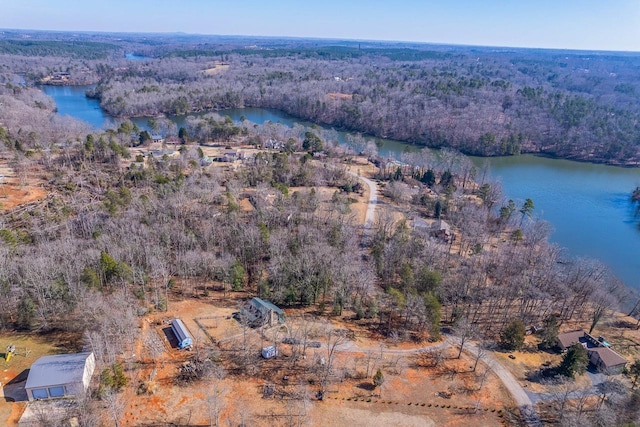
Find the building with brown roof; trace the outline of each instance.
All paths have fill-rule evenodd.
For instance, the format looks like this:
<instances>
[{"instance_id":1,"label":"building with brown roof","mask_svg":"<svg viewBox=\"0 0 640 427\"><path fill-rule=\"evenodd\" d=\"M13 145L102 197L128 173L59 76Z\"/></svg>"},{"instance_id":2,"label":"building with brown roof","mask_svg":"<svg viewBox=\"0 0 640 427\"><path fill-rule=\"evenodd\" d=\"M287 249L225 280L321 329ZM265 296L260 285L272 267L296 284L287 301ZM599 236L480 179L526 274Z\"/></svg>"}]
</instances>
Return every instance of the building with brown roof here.
<instances>
[{"instance_id":1,"label":"building with brown roof","mask_svg":"<svg viewBox=\"0 0 640 427\"><path fill-rule=\"evenodd\" d=\"M597 339L586 332L580 330L563 333L558 335L558 345L562 351L566 351L571 346L577 344L581 344L587 351L590 363L594 367L599 371L609 374L613 374L621 372L626 365L627 359L620 355L610 348L604 339Z\"/></svg>"},{"instance_id":2,"label":"building with brown roof","mask_svg":"<svg viewBox=\"0 0 640 427\"><path fill-rule=\"evenodd\" d=\"M608 373L619 373L623 370L627 363L627 360L611 349L606 347L595 347L588 350L589 358L590 362L598 371Z\"/></svg>"},{"instance_id":3,"label":"building with brown roof","mask_svg":"<svg viewBox=\"0 0 640 427\"><path fill-rule=\"evenodd\" d=\"M568 348L577 343L581 343L584 338L585 332L581 330L574 331L563 333L558 335L558 345L562 351L566 351Z\"/></svg>"},{"instance_id":4,"label":"building with brown roof","mask_svg":"<svg viewBox=\"0 0 640 427\"><path fill-rule=\"evenodd\" d=\"M447 242L451 241L452 235L451 228L449 224L443 220L439 219L434 221L431 227L430 232L432 236Z\"/></svg>"}]
</instances>

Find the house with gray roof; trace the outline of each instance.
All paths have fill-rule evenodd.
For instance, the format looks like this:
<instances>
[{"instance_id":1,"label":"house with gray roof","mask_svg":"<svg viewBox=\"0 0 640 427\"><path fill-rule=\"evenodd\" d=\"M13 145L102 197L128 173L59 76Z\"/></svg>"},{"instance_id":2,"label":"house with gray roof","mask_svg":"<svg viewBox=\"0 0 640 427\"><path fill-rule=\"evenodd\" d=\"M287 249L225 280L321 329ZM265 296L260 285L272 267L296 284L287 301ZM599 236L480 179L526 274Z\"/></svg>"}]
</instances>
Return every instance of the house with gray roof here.
<instances>
[{"instance_id":1,"label":"house with gray roof","mask_svg":"<svg viewBox=\"0 0 640 427\"><path fill-rule=\"evenodd\" d=\"M25 386L29 401L68 397L82 394L87 390L95 367L95 358L93 353L87 352L83 353L54 355L39 358L30 368Z\"/></svg>"},{"instance_id":2,"label":"house with gray roof","mask_svg":"<svg viewBox=\"0 0 640 427\"><path fill-rule=\"evenodd\" d=\"M628 361L623 357L608 347L596 347L594 348L588 349L589 361L598 371L606 373L621 373Z\"/></svg>"},{"instance_id":3,"label":"house with gray roof","mask_svg":"<svg viewBox=\"0 0 640 427\"><path fill-rule=\"evenodd\" d=\"M558 344L561 350L565 351L574 344L579 343L586 342L585 336L585 332L582 330L577 330L568 332L558 334Z\"/></svg>"}]
</instances>

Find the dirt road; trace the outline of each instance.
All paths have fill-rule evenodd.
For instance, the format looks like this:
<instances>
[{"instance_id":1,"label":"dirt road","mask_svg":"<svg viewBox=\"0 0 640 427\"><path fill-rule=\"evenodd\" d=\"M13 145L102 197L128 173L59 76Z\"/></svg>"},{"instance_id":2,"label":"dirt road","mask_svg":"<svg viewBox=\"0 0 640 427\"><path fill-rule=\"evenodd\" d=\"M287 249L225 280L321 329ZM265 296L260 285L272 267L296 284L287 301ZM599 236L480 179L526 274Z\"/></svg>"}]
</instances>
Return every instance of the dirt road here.
<instances>
[{"instance_id":1,"label":"dirt road","mask_svg":"<svg viewBox=\"0 0 640 427\"><path fill-rule=\"evenodd\" d=\"M535 409L532 401L523 388L513 375L489 352L485 352L480 358L497 377L499 378L513 398L520 410L526 425L530 427L541 427L542 423ZM413 349L408 349L398 350L383 348L380 351L385 354L410 354L424 352L429 352L458 345L457 338L446 334L444 340L440 343L433 346ZM349 340L337 347L337 351L346 352L361 352L366 350L359 347L355 342ZM479 350L477 346L471 343L466 342L463 350L475 356Z\"/></svg>"},{"instance_id":2,"label":"dirt road","mask_svg":"<svg viewBox=\"0 0 640 427\"><path fill-rule=\"evenodd\" d=\"M520 409L526 424L531 427L538 427L543 425L529 396L511 373L503 366L490 353L486 352L480 358L500 379L509 392ZM375 217L375 211L378 199L377 192L377 186L375 182L369 179L351 172L348 172L352 175L357 177L368 185L369 189L369 200L364 223L365 233L373 228ZM437 349L455 345L455 338L447 336L443 342L437 345L431 347L409 350L393 350L383 349L382 352L387 353L415 353L427 351L434 351ZM341 345L339 351L357 351L357 346L352 342ZM465 350L477 356L478 347L471 343L465 344Z\"/></svg>"},{"instance_id":3,"label":"dirt road","mask_svg":"<svg viewBox=\"0 0 640 427\"><path fill-rule=\"evenodd\" d=\"M359 178L367 184L369 188L369 198L368 205L366 213L364 225L365 229L370 229L373 227L375 218L375 211L378 199L377 192L377 184L371 180L367 178L360 176Z\"/></svg>"},{"instance_id":4,"label":"dirt road","mask_svg":"<svg viewBox=\"0 0 640 427\"><path fill-rule=\"evenodd\" d=\"M369 190L369 197L367 209L363 226L365 230L369 230L373 227L375 219L375 214L376 206L378 201L377 184L373 181L367 178L357 174L351 171L348 171L349 174L361 180L368 186Z\"/></svg>"},{"instance_id":5,"label":"dirt road","mask_svg":"<svg viewBox=\"0 0 640 427\"><path fill-rule=\"evenodd\" d=\"M480 358L500 379L511 395L518 406L527 425L531 427L541 427L542 423L535 409L532 401L523 388L513 375L489 352L485 352ZM465 343L465 351L477 356L479 350L477 346L472 343Z\"/></svg>"}]
</instances>

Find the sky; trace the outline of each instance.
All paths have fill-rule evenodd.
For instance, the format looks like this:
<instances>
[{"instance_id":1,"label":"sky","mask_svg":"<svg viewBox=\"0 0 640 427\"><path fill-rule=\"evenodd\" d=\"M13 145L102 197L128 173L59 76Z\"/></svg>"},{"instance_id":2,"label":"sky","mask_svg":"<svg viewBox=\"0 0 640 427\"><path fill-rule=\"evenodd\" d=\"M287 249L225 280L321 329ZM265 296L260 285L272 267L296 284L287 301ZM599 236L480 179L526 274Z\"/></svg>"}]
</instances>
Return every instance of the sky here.
<instances>
[{"instance_id":1,"label":"sky","mask_svg":"<svg viewBox=\"0 0 640 427\"><path fill-rule=\"evenodd\" d=\"M124 32L181 32L199 34L310 37L367 40L389 40L468 45L552 48L594 50L640 51L640 0L344 0L322 0L315 2L299 0L63 0L0 0L0 28L13 29Z\"/></svg>"}]
</instances>

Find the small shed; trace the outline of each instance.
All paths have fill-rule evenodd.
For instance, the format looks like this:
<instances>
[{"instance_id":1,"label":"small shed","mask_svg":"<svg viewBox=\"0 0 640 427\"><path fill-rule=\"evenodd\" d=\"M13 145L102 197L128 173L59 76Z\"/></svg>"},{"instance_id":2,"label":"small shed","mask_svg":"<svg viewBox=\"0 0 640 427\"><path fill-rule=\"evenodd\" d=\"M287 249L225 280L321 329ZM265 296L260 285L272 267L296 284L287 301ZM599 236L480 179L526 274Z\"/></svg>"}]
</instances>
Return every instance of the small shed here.
<instances>
[{"instance_id":1,"label":"small shed","mask_svg":"<svg viewBox=\"0 0 640 427\"><path fill-rule=\"evenodd\" d=\"M178 348L181 349L190 348L193 344L193 339L190 333L184 324L180 319L174 319L171 323L171 328L178 341Z\"/></svg>"},{"instance_id":2,"label":"small shed","mask_svg":"<svg viewBox=\"0 0 640 427\"><path fill-rule=\"evenodd\" d=\"M278 353L276 347L272 345L273 346L269 346L262 348L261 354L263 358L268 359L276 357Z\"/></svg>"},{"instance_id":3,"label":"small shed","mask_svg":"<svg viewBox=\"0 0 640 427\"><path fill-rule=\"evenodd\" d=\"M29 401L68 397L82 394L87 390L95 367L95 358L93 353L89 352L57 355L41 357L31 366L25 386Z\"/></svg>"}]
</instances>

